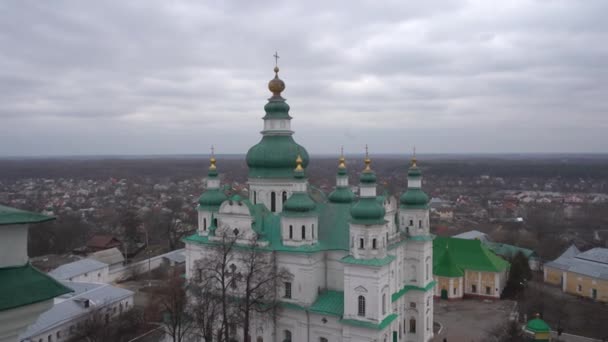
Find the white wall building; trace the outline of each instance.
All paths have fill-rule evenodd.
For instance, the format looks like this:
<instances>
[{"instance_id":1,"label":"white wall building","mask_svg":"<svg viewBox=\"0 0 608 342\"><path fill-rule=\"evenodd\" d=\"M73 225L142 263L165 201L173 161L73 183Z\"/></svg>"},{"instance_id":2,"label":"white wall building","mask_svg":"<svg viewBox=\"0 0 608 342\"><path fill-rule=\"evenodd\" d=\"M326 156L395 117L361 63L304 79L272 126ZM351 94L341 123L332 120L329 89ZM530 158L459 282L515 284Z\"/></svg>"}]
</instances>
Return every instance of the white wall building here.
<instances>
[{"instance_id":1,"label":"white wall building","mask_svg":"<svg viewBox=\"0 0 608 342\"><path fill-rule=\"evenodd\" d=\"M97 319L105 323L117 318L122 314L133 307L133 292L128 290L105 284L95 283L84 283L64 281L64 285L74 290L75 292L55 298L53 307L42 314L19 338L19 342L56 342L67 341L78 336L87 319Z\"/></svg>"},{"instance_id":2,"label":"white wall building","mask_svg":"<svg viewBox=\"0 0 608 342\"><path fill-rule=\"evenodd\" d=\"M55 218L0 205L0 342L14 342L27 326L34 322L41 313L49 309L53 303L53 298L72 291L51 277L39 271L30 264L27 249L28 229L29 225L49 221Z\"/></svg>"},{"instance_id":3,"label":"white wall building","mask_svg":"<svg viewBox=\"0 0 608 342\"><path fill-rule=\"evenodd\" d=\"M56 279L77 282L88 282L107 283L108 281L109 265L105 263L89 258L85 258L77 261L62 265L51 271L48 274Z\"/></svg>"},{"instance_id":4,"label":"white wall building","mask_svg":"<svg viewBox=\"0 0 608 342\"><path fill-rule=\"evenodd\" d=\"M433 337L433 305L432 240L429 230L428 196L422 191L421 173L414 161L408 172L408 189L399 200L389 195L376 195L376 177L366 156L366 169L361 172L358 197L351 191L344 158L340 158L335 189L324 202L317 202L308 195L309 185L304 171L310 159L305 149L294 141L290 124L289 107L281 95L286 85L276 76L268 85L273 95L265 107L263 139L246 154L249 171L249 199L234 196L229 199L221 192L215 159L211 159L206 190L199 199L199 225L197 233L186 238L186 275L189 280L197 275L196 262L209 253L210 247L219 243L224 235L237 236L237 243L246 244L255 237L260 245L275 255L279 267L285 267L293 276L292 280L281 285L279 289L284 308L276 322L254 321L250 328L252 341L390 341L427 342Z\"/></svg>"}]
</instances>

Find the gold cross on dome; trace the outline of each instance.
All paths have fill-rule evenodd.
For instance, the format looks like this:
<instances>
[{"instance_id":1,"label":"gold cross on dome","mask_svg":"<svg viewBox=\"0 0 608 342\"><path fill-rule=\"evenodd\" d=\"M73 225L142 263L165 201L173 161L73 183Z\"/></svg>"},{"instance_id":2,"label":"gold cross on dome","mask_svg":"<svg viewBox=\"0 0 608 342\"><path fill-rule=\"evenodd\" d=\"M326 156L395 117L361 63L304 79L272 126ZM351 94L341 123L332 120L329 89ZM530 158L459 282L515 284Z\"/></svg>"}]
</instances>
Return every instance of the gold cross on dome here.
<instances>
[{"instance_id":1,"label":"gold cross on dome","mask_svg":"<svg viewBox=\"0 0 608 342\"><path fill-rule=\"evenodd\" d=\"M211 145L211 155L214 156L214 152L215 150L214 145Z\"/></svg>"},{"instance_id":2,"label":"gold cross on dome","mask_svg":"<svg viewBox=\"0 0 608 342\"><path fill-rule=\"evenodd\" d=\"M272 56L275 58L275 67L278 67L278 59L281 57L279 56L277 51L274 52L276 53Z\"/></svg>"}]
</instances>

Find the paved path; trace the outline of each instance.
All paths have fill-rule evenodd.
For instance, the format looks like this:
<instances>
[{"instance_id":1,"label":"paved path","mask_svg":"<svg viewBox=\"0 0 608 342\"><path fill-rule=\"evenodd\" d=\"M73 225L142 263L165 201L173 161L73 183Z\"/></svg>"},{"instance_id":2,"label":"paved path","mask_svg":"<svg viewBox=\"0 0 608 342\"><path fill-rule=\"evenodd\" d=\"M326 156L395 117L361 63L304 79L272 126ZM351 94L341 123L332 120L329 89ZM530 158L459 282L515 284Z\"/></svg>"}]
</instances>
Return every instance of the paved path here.
<instances>
[{"instance_id":1,"label":"paved path","mask_svg":"<svg viewBox=\"0 0 608 342\"><path fill-rule=\"evenodd\" d=\"M438 342L442 342L445 337L448 342L485 342L490 331L495 327L508 320L509 316L513 309L515 302L507 300L496 300L488 301L471 299L452 301L439 300L435 299L435 315L434 320L442 325L442 331L431 341Z\"/></svg>"}]
</instances>

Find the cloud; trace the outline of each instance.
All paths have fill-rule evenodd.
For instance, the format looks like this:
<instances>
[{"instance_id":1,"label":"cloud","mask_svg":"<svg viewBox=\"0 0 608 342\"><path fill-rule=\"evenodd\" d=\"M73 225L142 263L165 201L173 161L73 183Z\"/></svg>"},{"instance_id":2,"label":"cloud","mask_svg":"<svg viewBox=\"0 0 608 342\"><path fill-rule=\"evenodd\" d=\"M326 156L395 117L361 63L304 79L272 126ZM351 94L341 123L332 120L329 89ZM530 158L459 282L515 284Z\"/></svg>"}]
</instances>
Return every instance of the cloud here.
<instances>
[{"instance_id":1,"label":"cloud","mask_svg":"<svg viewBox=\"0 0 608 342\"><path fill-rule=\"evenodd\" d=\"M366 142L377 152L404 152L415 144L423 152L606 152L608 73L608 25L602 16L608 9L606 1L551 1L519 0L500 3L462 0L413 2L340 1L170 2L158 1L42 2L33 0L0 2L0 155L207 153L207 146L214 144L221 153L243 153L258 140L264 103L270 94L265 86L272 75L274 50L279 50L281 75L288 86L284 94L291 106L296 139L314 153L327 153L332 146L358 152Z\"/></svg>"}]
</instances>

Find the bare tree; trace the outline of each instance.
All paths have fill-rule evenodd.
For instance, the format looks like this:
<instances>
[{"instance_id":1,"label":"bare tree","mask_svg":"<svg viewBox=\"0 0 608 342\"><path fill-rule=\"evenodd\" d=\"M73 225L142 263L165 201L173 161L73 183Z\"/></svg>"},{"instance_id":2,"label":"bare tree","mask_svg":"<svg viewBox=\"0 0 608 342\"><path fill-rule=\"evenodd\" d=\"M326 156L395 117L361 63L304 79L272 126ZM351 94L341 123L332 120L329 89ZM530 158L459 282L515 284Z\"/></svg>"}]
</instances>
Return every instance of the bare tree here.
<instances>
[{"instance_id":1,"label":"bare tree","mask_svg":"<svg viewBox=\"0 0 608 342\"><path fill-rule=\"evenodd\" d=\"M222 318L220 332L217 338L226 342L230 340L230 332L228 328L228 322L235 324L233 304L234 301L229 298L230 289L236 286L238 276L235 272L235 267L236 257L233 248L236 242L236 236L231 236L224 234L220 243L212 247L211 253L198 264L202 267L197 270L198 274L197 276L200 281L210 284L211 290L218 296L220 312Z\"/></svg>"},{"instance_id":2,"label":"bare tree","mask_svg":"<svg viewBox=\"0 0 608 342\"><path fill-rule=\"evenodd\" d=\"M171 337L173 342L182 342L191 332L195 325L194 321L190 313L188 299L186 295L185 282L179 275L173 273L164 284L157 289L156 293L157 297L156 299L158 307L162 314L164 326L167 333Z\"/></svg>"},{"instance_id":3,"label":"bare tree","mask_svg":"<svg viewBox=\"0 0 608 342\"><path fill-rule=\"evenodd\" d=\"M501 342L521 342L524 338L524 334L521 325L515 320L510 320L495 327L489 331L487 338L488 341Z\"/></svg>"},{"instance_id":4,"label":"bare tree","mask_svg":"<svg viewBox=\"0 0 608 342\"><path fill-rule=\"evenodd\" d=\"M279 269L276 262L276 252L262 251L256 237L254 238L244 251L240 252L240 263L243 269L242 278L243 284L239 289L242 295L239 308L242 317L243 335L245 341L249 341L249 333L251 316L255 313L261 316L269 316L274 320L279 308L277 296L279 286L293 277L285 268Z\"/></svg>"},{"instance_id":5,"label":"bare tree","mask_svg":"<svg viewBox=\"0 0 608 342\"><path fill-rule=\"evenodd\" d=\"M240 326L243 330L243 337L246 342L249 338L251 321L254 315L274 319L279 307L277 287L293 277L288 271L277 266L275 252L264 250L255 237L251 239L240 239L237 246L238 230L233 233L222 234L216 245L212 246L209 253L196 264L193 278L204 286L203 290L207 291L206 298L216 303L206 303L207 307L197 307L205 311L206 319L200 320L210 324L204 328L207 335L212 333L213 325L219 326L218 340L226 342L231 340L236 333L235 329ZM221 320L212 321L208 314L216 311Z\"/></svg>"},{"instance_id":6,"label":"bare tree","mask_svg":"<svg viewBox=\"0 0 608 342\"><path fill-rule=\"evenodd\" d=\"M188 293L190 301L190 311L195 322L198 333L204 340L209 342L213 341L214 329L218 321L217 316L220 312L221 302L210 279L205 279L196 277L190 280L188 287ZM194 264L197 270L202 268L201 259Z\"/></svg>"}]
</instances>

